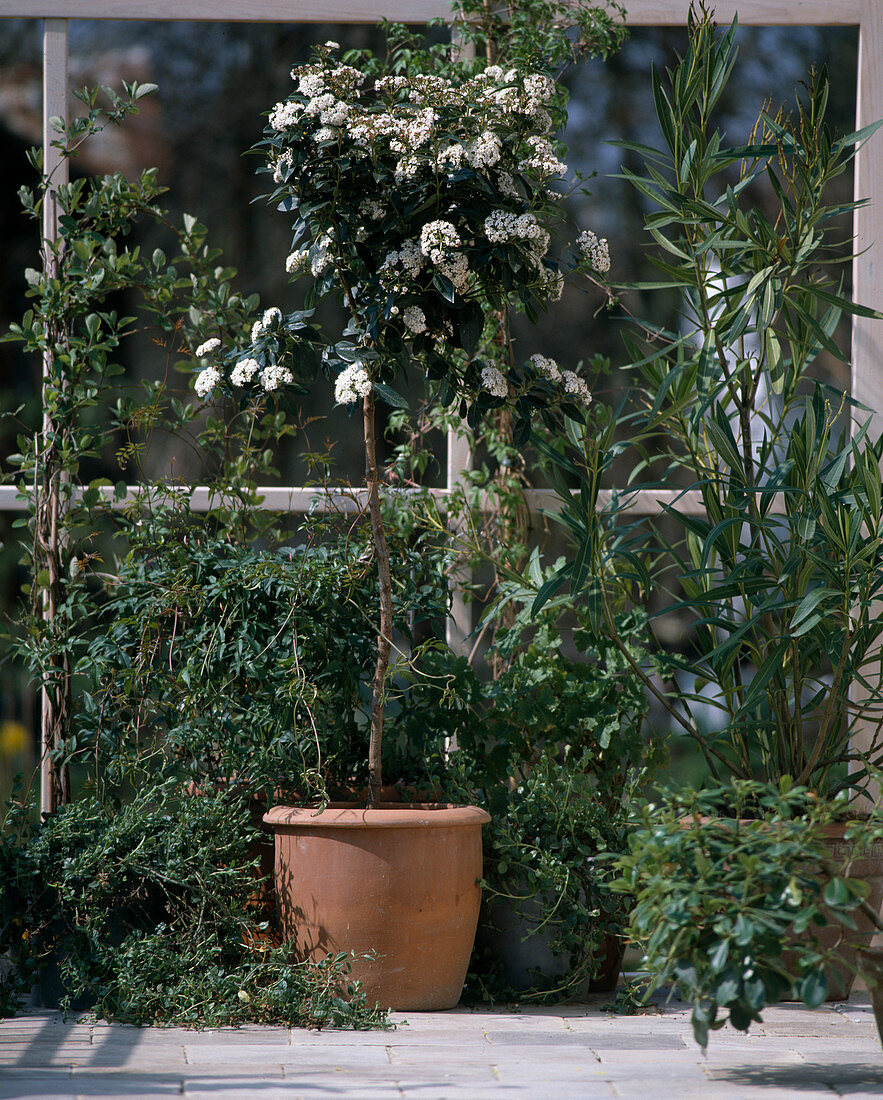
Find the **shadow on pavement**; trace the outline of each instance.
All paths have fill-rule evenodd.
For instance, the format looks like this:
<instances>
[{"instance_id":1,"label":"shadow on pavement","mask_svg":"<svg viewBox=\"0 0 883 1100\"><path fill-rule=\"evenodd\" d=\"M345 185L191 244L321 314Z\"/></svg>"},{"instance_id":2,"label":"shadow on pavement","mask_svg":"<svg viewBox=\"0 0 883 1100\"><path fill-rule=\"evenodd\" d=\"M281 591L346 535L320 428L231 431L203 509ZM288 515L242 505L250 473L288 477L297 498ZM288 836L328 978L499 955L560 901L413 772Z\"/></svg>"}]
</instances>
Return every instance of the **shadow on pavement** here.
<instances>
[{"instance_id":1,"label":"shadow on pavement","mask_svg":"<svg viewBox=\"0 0 883 1100\"><path fill-rule=\"evenodd\" d=\"M710 1071L711 1080L756 1088L770 1088L813 1091L827 1088L842 1096L847 1096L853 1093L869 1093L883 1096L883 1065L878 1066L855 1062L833 1063L818 1063L810 1062L804 1065L784 1065L765 1067L742 1067L718 1068Z\"/></svg>"}]
</instances>

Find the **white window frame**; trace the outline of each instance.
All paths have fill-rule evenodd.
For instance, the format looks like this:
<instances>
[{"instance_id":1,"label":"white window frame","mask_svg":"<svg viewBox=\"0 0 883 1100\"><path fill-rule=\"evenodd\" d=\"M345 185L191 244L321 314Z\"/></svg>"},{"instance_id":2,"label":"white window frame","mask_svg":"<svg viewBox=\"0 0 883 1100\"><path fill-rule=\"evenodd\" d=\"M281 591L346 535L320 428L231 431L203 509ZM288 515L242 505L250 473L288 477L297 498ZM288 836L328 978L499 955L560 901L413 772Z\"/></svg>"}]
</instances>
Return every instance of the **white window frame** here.
<instances>
[{"instance_id":1,"label":"white window frame","mask_svg":"<svg viewBox=\"0 0 883 1100\"><path fill-rule=\"evenodd\" d=\"M0 0L0 18L43 18L44 24L43 117L44 165L59 183L65 181L67 166L51 143L55 135L49 119L68 116L68 21L74 19L174 21L375 23L382 18L420 24L432 18L448 18L452 11L445 0L254 0L246 7L238 0L131 0ZM859 29L856 129L883 118L883 1L874 0L719 0L714 10L719 21L729 21L738 12L740 25L855 25ZM855 196L870 201L854 213L855 258L853 262L853 293L857 302L883 308L883 136L860 149L855 166ZM874 319L853 319L851 395L874 411L883 409L883 327ZM630 26L684 26L688 0L627 0L627 21ZM266 510L305 512L316 491L297 486L260 488ZM470 464L469 444L452 433L448 441L446 488L435 491L441 503ZM633 514L656 515L676 494L652 489L631 496L626 510ZM26 507L15 486L0 486L0 510L19 511ZM533 510L554 505L551 495L542 491L527 491L527 505ZM207 488L195 486L190 501L194 510L207 510L212 504ZM44 214L44 236L54 240L56 211L50 195ZM699 496L680 500L682 509L700 511ZM353 509L360 507L359 490L348 494ZM136 485L128 487L129 498L139 490Z\"/></svg>"}]
</instances>

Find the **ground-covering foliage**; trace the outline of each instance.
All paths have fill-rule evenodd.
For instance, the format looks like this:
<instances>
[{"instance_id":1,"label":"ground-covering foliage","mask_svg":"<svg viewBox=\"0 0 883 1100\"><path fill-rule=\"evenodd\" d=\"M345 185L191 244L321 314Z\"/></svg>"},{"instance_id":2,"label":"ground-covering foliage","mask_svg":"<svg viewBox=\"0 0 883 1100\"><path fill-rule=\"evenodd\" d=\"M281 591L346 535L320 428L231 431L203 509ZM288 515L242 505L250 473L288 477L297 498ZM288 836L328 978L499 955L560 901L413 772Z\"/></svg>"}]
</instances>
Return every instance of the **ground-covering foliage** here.
<instances>
[{"instance_id":1,"label":"ground-covering foliage","mask_svg":"<svg viewBox=\"0 0 883 1100\"><path fill-rule=\"evenodd\" d=\"M44 823L33 823L22 805L9 816L0 843L0 867L4 885L0 915L0 948L5 954L5 973L0 981L0 1012L12 1013L38 979L43 995L91 1008L107 1019L137 1024L158 1023L205 1026L251 1022L367 1027L381 1023L384 1016L347 985L345 956L331 957L319 967L296 962L290 948L273 939L259 895L253 847L259 836L245 802L224 792L186 797L178 780L153 778L123 804L88 795L64 806Z\"/></svg>"}]
</instances>

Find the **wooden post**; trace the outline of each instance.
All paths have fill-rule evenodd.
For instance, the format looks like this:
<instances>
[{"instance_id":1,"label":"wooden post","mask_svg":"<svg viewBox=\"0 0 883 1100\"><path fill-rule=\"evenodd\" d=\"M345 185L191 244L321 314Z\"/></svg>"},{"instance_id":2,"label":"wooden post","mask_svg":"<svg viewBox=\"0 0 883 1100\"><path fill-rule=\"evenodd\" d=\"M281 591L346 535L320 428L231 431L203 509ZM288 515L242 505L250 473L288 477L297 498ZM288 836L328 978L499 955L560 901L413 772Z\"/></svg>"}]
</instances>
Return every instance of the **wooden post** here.
<instances>
[{"instance_id":1,"label":"wooden post","mask_svg":"<svg viewBox=\"0 0 883 1100\"><path fill-rule=\"evenodd\" d=\"M472 581L472 570L464 564L459 564L451 578L453 588L451 609L446 626L446 640L453 652L460 656L467 656L469 647L467 642L472 626L472 605L465 600L463 588ZM449 492L455 489L462 480L463 474L472 468L473 457L470 437L464 426L462 431L450 429L447 436L447 468L446 487ZM466 42L455 23L452 29L451 46L454 60L467 60L475 56L473 43Z\"/></svg>"},{"instance_id":2,"label":"wooden post","mask_svg":"<svg viewBox=\"0 0 883 1100\"><path fill-rule=\"evenodd\" d=\"M45 19L43 36L43 171L51 182L45 194L42 227L42 254L45 273L52 275L58 270L54 246L58 236L57 188L68 181L68 162L51 143L60 137L52 123L53 118L68 119L68 21L64 19ZM50 476L47 483L37 485L38 498L35 502L37 531L37 552L46 555L51 580L43 594L43 614L49 620L55 613L53 591L61 578L56 577L63 535L59 520L62 504L58 479ZM68 717L59 706L61 697L55 685L44 685L41 691L41 750L40 761L41 813L52 813L57 807L61 792L61 784L50 754L57 742L61 725ZM42 452L55 429L48 412L48 400L45 392L52 362L51 351L47 350L44 357Z\"/></svg>"},{"instance_id":3,"label":"wooden post","mask_svg":"<svg viewBox=\"0 0 883 1100\"><path fill-rule=\"evenodd\" d=\"M855 199L870 199L867 205L855 211L854 222L853 300L878 309L883 308L883 196L880 192L883 179L883 133L877 133L858 152L855 167ZM861 128L883 118L883 10L877 0L864 0L859 31L856 127ZM852 396L875 413L872 433L883 431L883 322L856 316L852 328ZM857 750L868 753L878 741L882 714L870 713L857 723L852 742ZM863 670L869 682L881 688L880 662ZM868 690L856 684L853 689L853 702L861 706L868 698ZM879 798L880 791L876 787L868 792L871 802ZM883 603L877 612L883 616ZM863 414L856 412L859 421Z\"/></svg>"}]
</instances>

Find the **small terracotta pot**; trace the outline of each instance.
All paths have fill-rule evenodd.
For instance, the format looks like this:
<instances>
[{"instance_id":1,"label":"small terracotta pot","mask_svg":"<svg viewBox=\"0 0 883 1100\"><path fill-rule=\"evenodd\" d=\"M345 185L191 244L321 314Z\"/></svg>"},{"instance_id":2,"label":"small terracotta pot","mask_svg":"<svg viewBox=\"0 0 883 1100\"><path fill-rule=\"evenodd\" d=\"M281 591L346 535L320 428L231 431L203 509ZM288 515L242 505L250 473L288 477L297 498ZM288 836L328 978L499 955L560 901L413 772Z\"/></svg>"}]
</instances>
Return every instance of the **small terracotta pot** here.
<instances>
[{"instance_id":1,"label":"small terracotta pot","mask_svg":"<svg viewBox=\"0 0 883 1100\"><path fill-rule=\"evenodd\" d=\"M859 971L868 988L879 1036L883 1045L883 948L873 948L867 947L858 949L858 961Z\"/></svg>"},{"instance_id":2,"label":"small terracotta pot","mask_svg":"<svg viewBox=\"0 0 883 1100\"><path fill-rule=\"evenodd\" d=\"M619 983L625 949L625 943L620 937L609 934L604 937L601 947L597 977L590 980L588 988L589 993L610 993L615 991Z\"/></svg>"},{"instance_id":3,"label":"small terracotta pot","mask_svg":"<svg viewBox=\"0 0 883 1100\"><path fill-rule=\"evenodd\" d=\"M481 826L491 820L485 811L475 806L457 807L444 804L382 804L372 809L331 803L325 810L276 806L262 820L275 831L275 884L283 935L294 942L299 958L320 961L328 954L347 950L361 957L352 960L351 978L360 981L370 1004L410 1011L454 1008L460 998L478 921L482 867Z\"/></svg>"}]
</instances>

